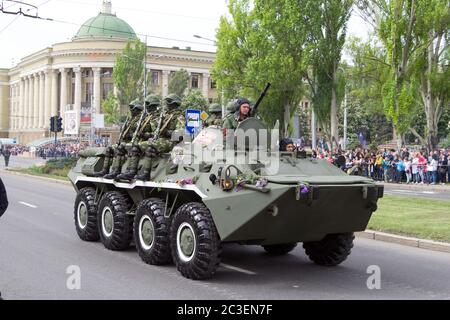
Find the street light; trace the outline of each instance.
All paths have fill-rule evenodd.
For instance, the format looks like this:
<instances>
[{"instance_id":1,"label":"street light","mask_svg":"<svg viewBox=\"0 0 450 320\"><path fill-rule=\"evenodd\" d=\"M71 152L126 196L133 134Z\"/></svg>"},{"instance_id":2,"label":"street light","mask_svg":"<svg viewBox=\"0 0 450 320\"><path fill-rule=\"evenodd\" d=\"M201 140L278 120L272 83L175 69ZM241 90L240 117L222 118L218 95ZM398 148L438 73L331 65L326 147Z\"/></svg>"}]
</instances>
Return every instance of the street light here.
<instances>
[{"instance_id":1,"label":"street light","mask_svg":"<svg viewBox=\"0 0 450 320\"><path fill-rule=\"evenodd\" d=\"M202 36L198 35L192 35L196 38L202 39L213 42L215 45L216 43L216 41L212 39L206 38Z\"/></svg>"}]
</instances>

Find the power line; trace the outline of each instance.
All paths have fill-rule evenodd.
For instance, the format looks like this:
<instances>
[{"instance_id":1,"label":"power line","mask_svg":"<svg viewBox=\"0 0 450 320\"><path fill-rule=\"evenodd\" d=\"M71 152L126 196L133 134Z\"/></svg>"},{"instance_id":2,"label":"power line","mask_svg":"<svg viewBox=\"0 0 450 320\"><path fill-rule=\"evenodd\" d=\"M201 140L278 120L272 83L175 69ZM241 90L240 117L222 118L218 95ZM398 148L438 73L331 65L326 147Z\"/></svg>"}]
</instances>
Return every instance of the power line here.
<instances>
[{"instance_id":1,"label":"power line","mask_svg":"<svg viewBox=\"0 0 450 320\"><path fill-rule=\"evenodd\" d=\"M46 18L38 16L27 15L23 13L18 12L17 14L25 15L25 17L38 19L61 23L66 24L75 25L81 27L85 26L89 26L89 28L96 29L104 31L110 31L127 35L133 35L134 33L126 31L108 28L102 27L98 27L90 25L84 24L80 24L68 21L61 20L49 18ZM178 39L159 36L150 35L142 33L135 33L136 35L141 36L145 36L162 40L175 41L185 43L202 45L211 46L215 47L215 44L211 44L193 41ZM42 6L52 0L48 0L38 6Z\"/></svg>"},{"instance_id":2,"label":"power line","mask_svg":"<svg viewBox=\"0 0 450 320\"><path fill-rule=\"evenodd\" d=\"M10 6L6 8L4 8L3 3L1 4L0 11L7 14L17 14L17 16L9 23L2 29L0 30L0 34L4 31L11 25L20 18L21 15L28 17L35 18L39 18L38 15L37 9L42 6L53 0L48 0L44 2L39 5L35 6L19 1L5 0L15 3ZM21 7L20 6L19 11L15 12L6 11L19 3L24 5L31 6L31 8L30 8L24 12L23 12ZM27 13L31 10L32 10L35 9L36 11L36 16L28 15Z\"/></svg>"}]
</instances>

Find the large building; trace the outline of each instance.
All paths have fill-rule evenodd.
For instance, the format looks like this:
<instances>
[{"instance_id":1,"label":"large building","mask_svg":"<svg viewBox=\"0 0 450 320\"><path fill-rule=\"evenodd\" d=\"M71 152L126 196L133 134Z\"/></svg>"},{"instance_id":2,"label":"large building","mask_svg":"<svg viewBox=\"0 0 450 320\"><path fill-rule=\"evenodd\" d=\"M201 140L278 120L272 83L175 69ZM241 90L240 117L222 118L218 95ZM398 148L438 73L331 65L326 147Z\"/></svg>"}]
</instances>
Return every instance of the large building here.
<instances>
[{"instance_id":1,"label":"large building","mask_svg":"<svg viewBox=\"0 0 450 320\"><path fill-rule=\"evenodd\" d=\"M130 25L111 12L111 2L104 0L101 12L84 23L70 42L59 43L22 58L19 64L10 69L0 69L0 138L16 138L21 144L49 137L50 117L56 115L63 117L63 123L67 111L75 111L80 124L79 136L86 137L91 131L91 115L102 113L101 104L110 92L115 90L112 78L113 68L116 54L122 51L128 40L138 38ZM169 48L148 46L146 65L150 79L151 90L164 96L168 95L168 86L172 72L182 69L187 70L190 75L189 87L198 89L210 100L216 97L215 87L209 73L215 57L213 52L194 51L189 48L181 49L177 47ZM114 128L106 128L100 133L107 136L114 132Z\"/></svg>"}]
</instances>

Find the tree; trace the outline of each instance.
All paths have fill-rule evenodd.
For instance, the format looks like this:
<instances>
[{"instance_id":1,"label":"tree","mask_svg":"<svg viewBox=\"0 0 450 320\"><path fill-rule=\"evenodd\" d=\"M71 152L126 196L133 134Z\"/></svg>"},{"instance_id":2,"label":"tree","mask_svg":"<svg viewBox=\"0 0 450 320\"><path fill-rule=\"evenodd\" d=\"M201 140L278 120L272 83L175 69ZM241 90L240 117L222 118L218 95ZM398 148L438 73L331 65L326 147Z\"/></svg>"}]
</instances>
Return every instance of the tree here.
<instances>
[{"instance_id":1,"label":"tree","mask_svg":"<svg viewBox=\"0 0 450 320\"><path fill-rule=\"evenodd\" d=\"M345 84L339 88L339 84L343 80L338 78L338 70L341 59L342 50L345 43L347 27L347 23L350 18L353 0L324 0L320 1L305 1L306 7L302 9L312 14L309 20L310 55L309 64L312 69L308 77L311 88L312 98L314 110L316 112L318 120L328 137L332 147L338 144L339 139L338 128L338 105L343 96L343 88Z\"/></svg>"},{"instance_id":2,"label":"tree","mask_svg":"<svg viewBox=\"0 0 450 320\"><path fill-rule=\"evenodd\" d=\"M202 94L199 90L191 90L183 97L181 106L183 110L190 108L199 109L204 111L208 111L208 107L209 105L208 101Z\"/></svg>"},{"instance_id":3,"label":"tree","mask_svg":"<svg viewBox=\"0 0 450 320\"><path fill-rule=\"evenodd\" d=\"M113 70L113 80L118 92L117 98L120 105L127 105L132 101L138 98L142 100L143 92L143 86L144 70L143 63L146 51L146 45L139 40L129 40L127 43L123 51L116 56L115 64Z\"/></svg>"},{"instance_id":4,"label":"tree","mask_svg":"<svg viewBox=\"0 0 450 320\"><path fill-rule=\"evenodd\" d=\"M173 74L169 83L168 90L169 93L173 93L181 97L183 97L185 93L185 91L188 87L189 76L188 72L184 69L180 69Z\"/></svg>"},{"instance_id":5,"label":"tree","mask_svg":"<svg viewBox=\"0 0 450 320\"><path fill-rule=\"evenodd\" d=\"M389 75L382 90L384 106L386 114L392 121L398 137L398 147L401 143L403 135L409 130L422 141L426 142L430 150L436 148L439 119L442 115L444 108L448 108L448 101L450 89L448 65L448 44L450 17L448 0L379 0L369 2L365 0L359 3L361 8L368 18L375 23L378 36L386 51L386 59L378 62L386 64L389 68ZM418 106L422 107L425 112L427 122L426 139L422 137L412 125L412 120Z\"/></svg>"},{"instance_id":6,"label":"tree","mask_svg":"<svg viewBox=\"0 0 450 320\"><path fill-rule=\"evenodd\" d=\"M118 102L113 93L109 92L106 100L103 100L102 103L101 107L105 116L105 122L108 124L119 124L120 120L120 115Z\"/></svg>"},{"instance_id":7,"label":"tree","mask_svg":"<svg viewBox=\"0 0 450 320\"><path fill-rule=\"evenodd\" d=\"M292 113L298 105L304 93L303 77L306 69L304 49L306 45L308 24L303 7L303 1L289 0L282 1L270 0L230 0L228 5L231 19L221 18L217 34L217 54L212 73L212 77L216 81L219 91L224 90L227 98L232 98L237 95L248 96L255 101L267 82L271 82L272 86L259 109L259 113L268 125L273 126L279 119L281 132L285 135L289 135L289 125Z\"/></svg>"}]
</instances>

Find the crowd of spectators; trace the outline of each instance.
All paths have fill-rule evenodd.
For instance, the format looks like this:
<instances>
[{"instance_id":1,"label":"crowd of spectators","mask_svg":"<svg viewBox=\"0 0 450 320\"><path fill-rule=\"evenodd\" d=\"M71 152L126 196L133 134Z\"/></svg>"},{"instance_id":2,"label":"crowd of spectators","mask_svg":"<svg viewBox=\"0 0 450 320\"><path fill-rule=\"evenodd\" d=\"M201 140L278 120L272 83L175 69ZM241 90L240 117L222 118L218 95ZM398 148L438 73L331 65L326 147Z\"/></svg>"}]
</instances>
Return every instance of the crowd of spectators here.
<instances>
[{"instance_id":1,"label":"crowd of spectators","mask_svg":"<svg viewBox=\"0 0 450 320\"><path fill-rule=\"evenodd\" d=\"M370 150L359 148L347 151L338 151L332 152L319 148L313 151L314 156L318 158L326 159L348 173L366 176L380 181L397 183L434 184L450 182L450 173L448 163L450 150L443 149L427 153L426 151L420 150L411 151L407 148L402 148L399 153L394 150Z\"/></svg>"},{"instance_id":2,"label":"crowd of spectators","mask_svg":"<svg viewBox=\"0 0 450 320\"><path fill-rule=\"evenodd\" d=\"M43 159L55 157L78 157L78 153L88 147L90 143L84 142L66 142L64 143L56 143L58 144L51 143L37 147L31 147L23 145L13 145L10 149L12 155L20 155L26 152L31 154L32 156L39 157L43 158Z\"/></svg>"}]
</instances>

